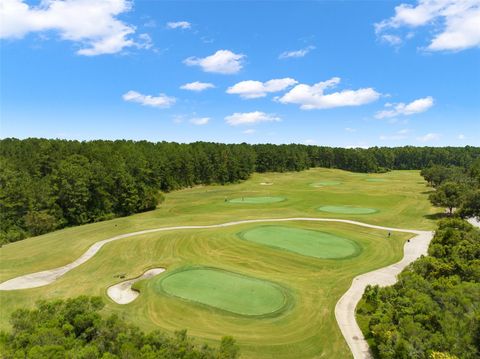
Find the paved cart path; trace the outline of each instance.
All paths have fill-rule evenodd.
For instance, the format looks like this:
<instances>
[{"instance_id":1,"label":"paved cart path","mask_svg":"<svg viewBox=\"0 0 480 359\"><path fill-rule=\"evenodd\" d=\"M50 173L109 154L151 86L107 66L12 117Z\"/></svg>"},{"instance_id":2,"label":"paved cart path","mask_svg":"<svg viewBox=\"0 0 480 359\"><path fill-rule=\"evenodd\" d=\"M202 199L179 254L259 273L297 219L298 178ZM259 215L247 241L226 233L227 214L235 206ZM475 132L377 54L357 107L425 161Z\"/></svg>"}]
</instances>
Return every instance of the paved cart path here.
<instances>
[{"instance_id":1,"label":"paved cart path","mask_svg":"<svg viewBox=\"0 0 480 359\"><path fill-rule=\"evenodd\" d=\"M366 286L377 284L383 286L394 284L397 275L409 264L422 255L427 253L428 246L433 236L433 232L387 227L369 224L351 220L322 218L295 217L291 218L257 219L236 221L212 225L202 225L165 227L134 232L117 236L97 242L90 246L86 252L76 260L64 266L52 269L20 276L0 283L0 291L34 288L44 286L52 283L71 270L91 259L104 245L114 241L140 235L166 231L219 228L251 223L301 221L324 222L335 222L344 223L376 229L411 233L416 235L410 241L405 243L403 259L395 264L358 276L353 280L352 285L336 304L335 311L336 319L343 335L355 358L370 358L368 345L355 319L355 308L363 293ZM128 300L135 294L129 293ZM127 281L119 284L125 284L131 281ZM118 299L122 301L126 299Z\"/></svg>"}]
</instances>

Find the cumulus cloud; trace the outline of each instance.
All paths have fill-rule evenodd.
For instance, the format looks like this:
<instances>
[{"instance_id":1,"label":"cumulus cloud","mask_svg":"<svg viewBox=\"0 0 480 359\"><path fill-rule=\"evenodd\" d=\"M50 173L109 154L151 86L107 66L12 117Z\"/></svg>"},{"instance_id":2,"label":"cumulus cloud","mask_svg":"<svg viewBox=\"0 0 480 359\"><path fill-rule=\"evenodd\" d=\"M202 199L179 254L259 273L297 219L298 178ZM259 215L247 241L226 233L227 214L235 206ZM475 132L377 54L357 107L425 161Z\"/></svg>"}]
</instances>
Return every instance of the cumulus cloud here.
<instances>
[{"instance_id":1,"label":"cumulus cloud","mask_svg":"<svg viewBox=\"0 0 480 359\"><path fill-rule=\"evenodd\" d=\"M138 103L142 105L147 106L161 108L167 108L173 105L176 101L175 97L170 97L164 94L160 94L157 96L145 95L135 91L129 91L122 96L124 101Z\"/></svg>"},{"instance_id":2,"label":"cumulus cloud","mask_svg":"<svg viewBox=\"0 0 480 359\"><path fill-rule=\"evenodd\" d=\"M384 110L380 111L375 114L375 118L379 119L396 117L401 115L405 116L425 112L434 105L434 99L430 96L418 99L411 102L407 104L403 103L392 104L388 103L385 106L392 109Z\"/></svg>"},{"instance_id":3,"label":"cumulus cloud","mask_svg":"<svg viewBox=\"0 0 480 359\"><path fill-rule=\"evenodd\" d=\"M278 92L284 90L289 87L297 83L297 81L291 78L283 78L281 79L273 79L266 82L255 81L251 80L246 81L242 81L227 89L227 94L236 94L240 95L243 99L249 99L265 97L269 93Z\"/></svg>"},{"instance_id":4,"label":"cumulus cloud","mask_svg":"<svg viewBox=\"0 0 480 359\"><path fill-rule=\"evenodd\" d=\"M183 85L180 87L181 89L193 91L200 92L210 88L214 88L215 86L211 83L207 83L196 81L195 82L187 83Z\"/></svg>"},{"instance_id":5,"label":"cumulus cloud","mask_svg":"<svg viewBox=\"0 0 480 359\"><path fill-rule=\"evenodd\" d=\"M308 46L304 48L299 50L290 51L286 51L282 53L279 55L279 59L296 58L303 57L307 55L310 52L315 49L315 46Z\"/></svg>"},{"instance_id":6,"label":"cumulus cloud","mask_svg":"<svg viewBox=\"0 0 480 359\"><path fill-rule=\"evenodd\" d=\"M247 129L242 132L245 134L254 134L256 132L255 129Z\"/></svg>"},{"instance_id":7,"label":"cumulus cloud","mask_svg":"<svg viewBox=\"0 0 480 359\"><path fill-rule=\"evenodd\" d=\"M190 29L191 27L191 23L187 21L178 21L176 22L168 22L167 24L167 28L170 29Z\"/></svg>"},{"instance_id":8,"label":"cumulus cloud","mask_svg":"<svg viewBox=\"0 0 480 359\"><path fill-rule=\"evenodd\" d=\"M241 70L243 66L243 62L245 55L241 54L237 54L229 50L219 50L212 55L211 55L204 58L190 57L184 60L184 63L189 66L200 66L204 72L218 73L223 74L233 74L237 73Z\"/></svg>"},{"instance_id":9,"label":"cumulus cloud","mask_svg":"<svg viewBox=\"0 0 480 359\"><path fill-rule=\"evenodd\" d=\"M395 7L395 16L375 24L375 30L378 35L383 37L386 32L398 30L403 27L414 28L430 25L434 26L434 35L426 49L430 51L459 51L480 46L480 0L419 0L416 5L406 4L401 4Z\"/></svg>"},{"instance_id":10,"label":"cumulus cloud","mask_svg":"<svg viewBox=\"0 0 480 359\"><path fill-rule=\"evenodd\" d=\"M151 39L143 34L140 38L134 39L135 27L118 20L118 16L131 10L133 3L129 0L44 0L37 6L31 6L21 0L2 0L0 7L0 38L19 39L32 32L57 31L61 39L71 41L81 45L78 54L88 56L117 53L128 47L147 48L151 47Z\"/></svg>"},{"instance_id":11,"label":"cumulus cloud","mask_svg":"<svg viewBox=\"0 0 480 359\"><path fill-rule=\"evenodd\" d=\"M226 123L232 126L242 125L249 124L249 125L261 122L275 122L280 121L280 118L275 115L259 111L252 112L240 113L235 113L231 115L225 117Z\"/></svg>"},{"instance_id":12,"label":"cumulus cloud","mask_svg":"<svg viewBox=\"0 0 480 359\"><path fill-rule=\"evenodd\" d=\"M335 87L340 83L341 78L335 77L326 81L317 83L313 85L299 84L281 97L276 100L285 104L298 104L302 110L325 109L348 106L357 106L369 103L375 101L380 97L380 93L376 92L373 88L363 88L356 90L346 90L324 94L327 89Z\"/></svg>"},{"instance_id":13,"label":"cumulus cloud","mask_svg":"<svg viewBox=\"0 0 480 359\"><path fill-rule=\"evenodd\" d=\"M417 140L421 142L426 142L438 140L440 138L440 134L436 133L427 133L427 134L423 136L417 137Z\"/></svg>"},{"instance_id":14,"label":"cumulus cloud","mask_svg":"<svg viewBox=\"0 0 480 359\"><path fill-rule=\"evenodd\" d=\"M209 123L210 119L209 117L204 117L200 118L191 118L189 122L195 125L205 125Z\"/></svg>"}]
</instances>

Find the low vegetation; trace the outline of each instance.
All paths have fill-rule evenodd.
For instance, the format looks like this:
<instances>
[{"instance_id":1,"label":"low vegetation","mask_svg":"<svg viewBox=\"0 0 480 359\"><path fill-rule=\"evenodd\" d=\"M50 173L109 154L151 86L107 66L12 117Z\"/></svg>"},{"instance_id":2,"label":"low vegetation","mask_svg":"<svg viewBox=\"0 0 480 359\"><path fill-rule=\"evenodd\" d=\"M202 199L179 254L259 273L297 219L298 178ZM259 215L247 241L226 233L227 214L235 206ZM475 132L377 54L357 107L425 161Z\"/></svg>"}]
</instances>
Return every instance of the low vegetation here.
<instances>
[{"instance_id":1,"label":"low vegetation","mask_svg":"<svg viewBox=\"0 0 480 359\"><path fill-rule=\"evenodd\" d=\"M480 357L480 231L459 217L480 217L480 160L476 160L469 168L433 166L421 171L425 178L436 189L430 196L431 202L436 205L446 207L450 216L454 215L454 208L458 209L454 218L441 220L429 248L429 256L420 258L404 271L395 285L386 288L368 287L357 309L357 314L363 330L376 356L383 359L406 358L432 359L441 358L454 358L471 359Z\"/></svg>"},{"instance_id":2,"label":"low vegetation","mask_svg":"<svg viewBox=\"0 0 480 359\"><path fill-rule=\"evenodd\" d=\"M173 337L157 331L145 334L137 327L126 323L117 316L101 317L100 312L104 305L100 297L80 297L66 300L46 301L38 302L36 308L31 310L23 309L15 311L12 315L10 321L13 329L8 333L4 332L0 333L0 349L2 358L59 359L67 358L86 359L155 359L159 358L170 359L234 359L238 357L239 350L232 337L223 337L218 347L211 347L205 344L199 345L189 338L185 330L176 332Z\"/></svg>"}]
</instances>

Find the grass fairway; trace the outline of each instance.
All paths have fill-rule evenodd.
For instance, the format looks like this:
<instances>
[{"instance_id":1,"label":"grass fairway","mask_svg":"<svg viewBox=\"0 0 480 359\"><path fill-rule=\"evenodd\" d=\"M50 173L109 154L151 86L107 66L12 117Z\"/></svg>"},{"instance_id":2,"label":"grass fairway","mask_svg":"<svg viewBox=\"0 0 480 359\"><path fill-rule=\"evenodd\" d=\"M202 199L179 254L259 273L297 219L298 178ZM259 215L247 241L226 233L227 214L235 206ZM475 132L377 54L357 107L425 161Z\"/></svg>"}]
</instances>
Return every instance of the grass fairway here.
<instances>
[{"instance_id":1,"label":"grass fairway","mask_svg":"<svg viewBox=\"0 0 480 359\"><path fill-rule=\"evenodd\" d=\"M348 288L354 276L393 263L401 258L403 244L411 236L393 231L390 239L386 232L342 223L294 222L282 223L282 227L294 230L320 231L358 243L363 250L358 256L334 260L317 258L240 239L236 233L249 231L264 225L279 225L266 222L220 228L152 233L124 239L107 244L92 259L71 271L50 285L33 289L0 292L0 329L9 329L9 315L17 308L32 307L37 300L74 297L80 295L98 295L104 297L106 314L115 313L146 331L161 330L172 333L176 330L187 329L190 335L216 345L222 335L233 335L241 347L242 358L350 358L350 353L334 318L334 305ZM442 210L431 207L428 199L429 189L417 171L394 171L383 174L368 175L330 169L314 169L302 172L254 174L248 181L226 186L202 186L169 193L157 210L127 217L70 228L3 246L0 250L0 282L21 275L65 265L78 258L94 242L129 232L160 227L215 224L239 220L288 217L313 217L350 219L385 226L428 230L434 228L433 218ZM272 283L288 290L292 305L274 316L251 317L235 314L158 291L158 282L177 270L190 267L215 268ZM167 268L165 272L154 278L137 282L135 286L141 293L131 304L117 305L106 296L106 288L118 282L117 274L124 274L126 278L134 278L154 267ZM378 209L378 212L367 215L323 212L318 210L318 206L349 206ZM233 204L225 202L225 198L267 197L280 196L289 199L282 202ZM311 187L319 178L323 181L341 181L341 186ZM387 182L368 183L367 178L385 178ZM272 182L272 186L260 185Z\"/></svg>"},{"instance_id":2,"label":"grass fairway","mask_svg":"<svg viewBox=\"0 0 480 359\"><path fill-rule=\"evenodd\" d=\"M352 257L361 253L361 247L355 242L351 240L328 233L303 229L280 226L260 226L238 234L241 238L252 242L290 251L302 255L325 259L334 259Z\"/></svg>"},{"instance_id":3,"label":"grass fairway","mask_svg":"<svg viewBox=\"0 0 480 359\"><path fill-rule=\"evenodd\" d=\"M264 204L280 202L284 201L287 199L285 197L277 196L268 196L263 197L247 197L235 198L231 200L228 201L231 203L235 203L254 204Z\"/></svg>"},{"instance_id":4,"label":"grass fairway","mask_svg":"<svg viewBox=\"0 0 480 359\"><path fill-rule=\"evenodd\" d=\"M373 208L356 207L352 206L335 206L329 205L331 206L323 206L318 208L319 211L340 214L355 214L359 215L366 214L372 214L378 212L378 210Z\"/></svg>"},{"instance_id":5,"label":"grass fairway","mask_svg":"<svg viewBox=\"0 0 480 359\"><path fill-rule=\"evenodd\" d=\"M187 268L173 273L159 280L154 284L157 290L177 297L223 310L232 313L249 316L260 316L277 313L287 305L287 296L284 290L270 282L242 275L213 268Z\"/></svg>"}]
</instances>

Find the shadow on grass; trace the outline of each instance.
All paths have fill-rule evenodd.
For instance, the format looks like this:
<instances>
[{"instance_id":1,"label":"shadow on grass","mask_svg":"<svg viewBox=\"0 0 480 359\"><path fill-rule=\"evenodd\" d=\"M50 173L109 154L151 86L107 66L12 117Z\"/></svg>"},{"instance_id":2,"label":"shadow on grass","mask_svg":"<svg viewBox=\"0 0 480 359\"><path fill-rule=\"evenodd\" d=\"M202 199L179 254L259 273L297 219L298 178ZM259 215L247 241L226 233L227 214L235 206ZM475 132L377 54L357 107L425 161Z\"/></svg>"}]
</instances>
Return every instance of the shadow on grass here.
<instances>
[{"instance_id":1,"label":"shadow on grass","mask_svg":"<svg viewBox=\"0 0 480 359\"><path fill-rule=\"evenodd\" d=\"M432 220L439 220L445 218L452 217L447 213L440 212L438 213L425 215L422 217Z\"/></svg>"}]
</instances>

